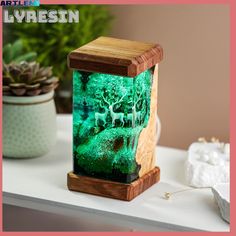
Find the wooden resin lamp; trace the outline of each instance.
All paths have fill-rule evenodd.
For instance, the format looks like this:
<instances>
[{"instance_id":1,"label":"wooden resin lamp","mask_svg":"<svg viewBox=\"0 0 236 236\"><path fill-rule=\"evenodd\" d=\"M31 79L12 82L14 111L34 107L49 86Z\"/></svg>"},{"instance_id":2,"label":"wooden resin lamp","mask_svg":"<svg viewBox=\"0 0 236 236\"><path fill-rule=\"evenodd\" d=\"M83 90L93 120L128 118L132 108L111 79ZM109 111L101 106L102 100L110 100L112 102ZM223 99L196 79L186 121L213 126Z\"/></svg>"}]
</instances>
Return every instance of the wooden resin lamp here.
<instances>
[{"instance_id":1,"label":"wooden resin lamp","mask_svg":"<svg viewBox=\"0 0 236 236\"><path fill-rule=\"evenodd\" d=\"M106 37L99 38L71 52L68 57L69 67L73 69L73 162L74 166L73 172L68 173L68 188L72 190L129 201L160 180L160 169L155 167L156 159L155 154L156 138L158 64L163 58L163 49L157 44L145 43Z\"/></svg>"}]
</instances>

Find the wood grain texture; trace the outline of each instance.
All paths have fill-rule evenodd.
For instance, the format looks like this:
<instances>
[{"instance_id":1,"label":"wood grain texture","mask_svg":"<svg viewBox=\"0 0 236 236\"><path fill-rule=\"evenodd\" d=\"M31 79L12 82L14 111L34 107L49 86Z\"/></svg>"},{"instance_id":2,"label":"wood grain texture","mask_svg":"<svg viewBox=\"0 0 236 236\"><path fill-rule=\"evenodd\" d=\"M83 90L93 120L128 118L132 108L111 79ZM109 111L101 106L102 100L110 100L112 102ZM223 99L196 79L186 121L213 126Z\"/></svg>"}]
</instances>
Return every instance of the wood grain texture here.
<instances>
[{"instance_id":1,"label":"wood grain texture","mask_svg":"<svg viewBox=\"0 0 236 236\"><path fill-rule=\"evenodd\" d=\"M151 94L150 111L150 115L148 123L146 128L143 129L139 137L139 139L136 154L136 159L137 163L141 165L141 170L140 168L139 175L140 177L144 175L154 168L156 161L155 151L156 143L156 132L157 126L156 128L157 112L157 102L158 80L158 65L156 65L154 71L153 76L153 80Z\"/></svg>"},{"instance_id":2,"label":"wood grain texture","mask_svg":"<svg viewBox=\"0 0 236 236\"><path fill-rule=\"evenodd\" d=\"M150 68L161 61L163 57L163 51L161 46L157 44L148 43L119 39L108 37L100 37L95 40L71 52L68 57L68 65L70 68L84 71L105 73L126 76L134 77L144 71Z\"/></svg>"},{"instance_id":3,"label":"wood grain texture","mask_svg":"<svg viewBox=\"0 0 236 236\"><path fill-rule=\"evenodd\" d=\"M160 179L160 171L159 167L156 167L150 171L145 175L130 184L121 183L117 182L89 177L76 175L72 172L68 172L67 181L68 189L74 191L82 192L101 196L106 197L113 198L121 200L129 201L131 200L159 181Z\"/></svg>"}]
</instances>

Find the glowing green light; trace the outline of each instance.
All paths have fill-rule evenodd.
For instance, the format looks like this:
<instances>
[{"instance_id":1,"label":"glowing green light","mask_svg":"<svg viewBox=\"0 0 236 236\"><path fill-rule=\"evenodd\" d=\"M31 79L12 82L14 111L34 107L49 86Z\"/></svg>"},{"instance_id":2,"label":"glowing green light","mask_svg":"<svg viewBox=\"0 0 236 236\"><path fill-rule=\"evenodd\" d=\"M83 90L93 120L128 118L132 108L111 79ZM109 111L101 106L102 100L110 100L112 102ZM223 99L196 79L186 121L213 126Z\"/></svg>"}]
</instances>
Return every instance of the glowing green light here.
<instances>
[{"instance_id":1,"label":"glowing green light","mask_svg":"<svg viewBox=\"0 0 236 236\"><path fill-rule=\"evenodd\" d=\"M73 139L74 169L75 173L81 174L123 182L130 182L137 178L140 167L136 162L135 157L138 140L141 131L147 125L149 117L150 99L152 80L152 74L151 70L146 70L134 78L97 73L93 73L74 71L73 74Z\"/></svg>"}]
</instances>

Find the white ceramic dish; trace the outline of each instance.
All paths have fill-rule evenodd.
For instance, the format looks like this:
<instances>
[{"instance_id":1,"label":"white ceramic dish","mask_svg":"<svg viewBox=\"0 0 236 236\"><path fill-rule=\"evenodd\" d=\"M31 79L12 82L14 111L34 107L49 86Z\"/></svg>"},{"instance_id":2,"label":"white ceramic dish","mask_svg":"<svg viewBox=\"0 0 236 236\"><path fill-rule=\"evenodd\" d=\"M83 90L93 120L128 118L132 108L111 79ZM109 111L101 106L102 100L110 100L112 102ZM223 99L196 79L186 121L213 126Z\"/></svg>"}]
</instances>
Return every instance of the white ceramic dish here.
<instances>
[{"instance_id":1,"label":"white ceramic dish","mask_svg":"<svg viewBox=\"0 0 236 236\"><path fill-rule=\"evenodd\" d=\"M221 183L223 184L218 184L212 187L212 191L214 195L216 201L219 207L222 218L229 223L230 221L230 187L229 183Z\"/></svg>"},{"instance_id":2,"label":"white ceramic dish","mask_svg":"<svg viewBox=\"0 0 236 236\"><path fill-rule=\"evenodd\" d=\"M190 186L197 187L212 187L218 183L229 183L230 156L229 151L229 145L220 143L203 143L197 142L199 143L193 143L189 148L188 152L188 156L185 167L185 174L187 182Z\"/></svg>"}]
</instances>

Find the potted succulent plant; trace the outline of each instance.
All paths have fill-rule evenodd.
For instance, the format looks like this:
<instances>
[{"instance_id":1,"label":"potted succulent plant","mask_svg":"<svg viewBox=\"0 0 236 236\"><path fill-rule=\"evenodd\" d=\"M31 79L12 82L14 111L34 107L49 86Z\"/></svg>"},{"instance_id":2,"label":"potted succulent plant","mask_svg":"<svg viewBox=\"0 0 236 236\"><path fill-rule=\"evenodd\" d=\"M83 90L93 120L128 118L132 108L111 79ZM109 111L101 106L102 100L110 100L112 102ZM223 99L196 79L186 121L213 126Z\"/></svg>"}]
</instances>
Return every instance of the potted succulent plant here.
<instances>
[{"instance_id":1,"label":"potted succulent plant","mask_svg":"<svg viewBox=\"0 0 236 236\"><path fill-rule=\"evenodd\" d=\"M30 158L44 155L48 152L55 142L56 138L56 114L54 100L54 90L58 85L58 78L52 76L52 67L41 67L39 63L35 62L23 62L17 63L13 62L13 63L3 65L3 156L14 158Z\"/></svg>"}]
</instances>

